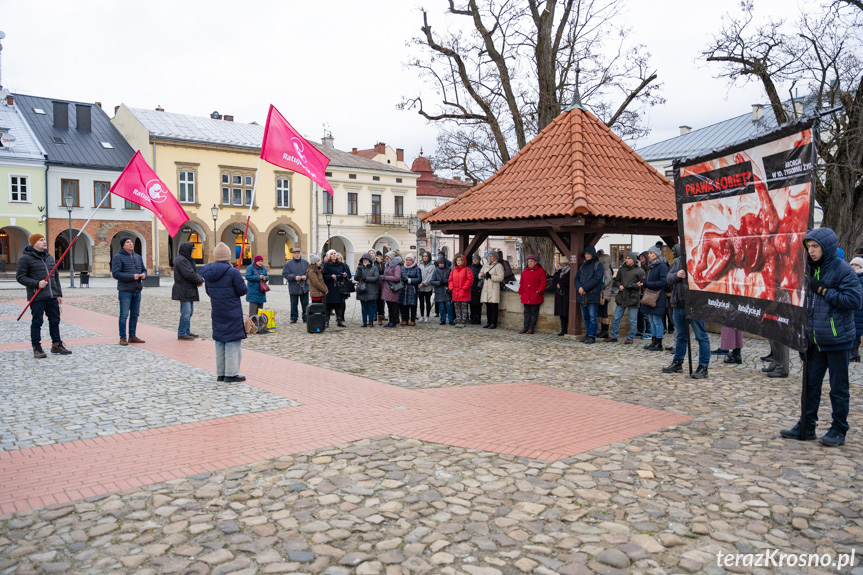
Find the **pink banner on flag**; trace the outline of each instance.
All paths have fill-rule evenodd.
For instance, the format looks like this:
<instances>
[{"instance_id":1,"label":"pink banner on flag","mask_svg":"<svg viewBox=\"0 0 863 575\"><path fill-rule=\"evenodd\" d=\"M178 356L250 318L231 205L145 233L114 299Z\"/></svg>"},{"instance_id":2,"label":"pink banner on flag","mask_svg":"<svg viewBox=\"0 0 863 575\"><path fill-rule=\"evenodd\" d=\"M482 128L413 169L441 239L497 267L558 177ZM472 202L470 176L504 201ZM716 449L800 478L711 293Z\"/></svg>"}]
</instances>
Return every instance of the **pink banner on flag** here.
<instances>
[{"instance_id":1,"label":"pink banner on flag","mask_svg":"<svg viewBox=\"0 0 863 575\"><path fill-rule=\"evenodd\" d=\"M305 175L325 189L332 195L334 190L325 177L325 170L330 161L328 157L306 141L302 136L298 134L274 106L270 105L262 146L260 157L269 163Z\"/></svg>"},{"instance_id":2,"label":"pink banner on flag","mask_svg":"<svg viewBox=\"0 0 863 575\"><path fill-rule=\"evenodd\" d=\"M153 212L162 223L168 231L170 236L174 237L182 225L190 219L168 188L149 166L138 150L111 188L110 192L129 201L139 205Z\"/></svg>"}]
</instances>

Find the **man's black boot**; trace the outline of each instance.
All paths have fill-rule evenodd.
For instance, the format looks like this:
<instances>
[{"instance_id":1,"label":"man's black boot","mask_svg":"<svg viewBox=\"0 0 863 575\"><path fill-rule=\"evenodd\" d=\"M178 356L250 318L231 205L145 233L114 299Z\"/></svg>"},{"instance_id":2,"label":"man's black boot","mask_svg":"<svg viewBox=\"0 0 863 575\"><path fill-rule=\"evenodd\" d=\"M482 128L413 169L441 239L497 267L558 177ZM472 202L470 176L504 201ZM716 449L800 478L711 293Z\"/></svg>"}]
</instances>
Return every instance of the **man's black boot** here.
<instances>
[{"instance_id":1,"label":"man's black boot","mask_svg":"<svg viewBox=\"0 0 863 575\"><path fill-rule=\"evenodd\" d=\"M662 369L663 373L683 373L683 361L674 359L670 365Z\"/></svg>"}]
</instances>

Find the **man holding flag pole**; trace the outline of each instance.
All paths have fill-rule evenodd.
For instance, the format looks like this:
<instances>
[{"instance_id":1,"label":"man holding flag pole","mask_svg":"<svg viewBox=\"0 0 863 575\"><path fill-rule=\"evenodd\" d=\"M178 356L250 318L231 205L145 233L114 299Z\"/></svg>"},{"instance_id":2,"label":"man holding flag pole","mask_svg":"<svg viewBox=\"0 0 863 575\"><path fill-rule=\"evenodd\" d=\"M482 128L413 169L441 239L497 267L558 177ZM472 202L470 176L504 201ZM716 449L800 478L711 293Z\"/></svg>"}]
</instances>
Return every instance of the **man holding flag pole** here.
<instances>
[{"instance_id":1,"label":"man holding flag pole","mask_svg":"<svg viewBox=\"0 0 863 575\"><path fill-rule=\"evenodd\" d=\"M29 238L30 245L24 249L24 253L18 261L16 273L16 280L27 288L27 294L31 301L31 341L35 359L48 357L41 346L41 328L43 324L43 315L47 315L52 343L51 353L66 355L73 353L64 347L60 334L60 306L63 297L60 281L56 275L51 276L50 271L56 266L53 258L48 251L46 238L42 234L34 233Z\"/></svg>"},{"instance_id":2,"label":"man holding flag pole","mask_svg":"<svg viewBox=\"0 0 863 575\"><path fill-rule=\"evenodd\" d=\"M167 229L169 234L174 237L184 223L190 219L168 188L148 165L138 150L110 189L110 193L130 201L152 211ZM49 271L46 263L43 267L47 273L42 280L23 284L28 286L28 296L32 286L35 291L16 320L20 320L26 310L42 299L40 295L47 286L52 290L55 284L59 288L56 277L52 277L58 266L63 261L87 226L110 195L105 193L101 200L57 262ZM134 281L142 280L146 274L146 270L132 274ZM124 240L122 247L133 246L133 242ZM38 269L34 273L38 275L42 273Z\"/></svg>"}]
</instances>

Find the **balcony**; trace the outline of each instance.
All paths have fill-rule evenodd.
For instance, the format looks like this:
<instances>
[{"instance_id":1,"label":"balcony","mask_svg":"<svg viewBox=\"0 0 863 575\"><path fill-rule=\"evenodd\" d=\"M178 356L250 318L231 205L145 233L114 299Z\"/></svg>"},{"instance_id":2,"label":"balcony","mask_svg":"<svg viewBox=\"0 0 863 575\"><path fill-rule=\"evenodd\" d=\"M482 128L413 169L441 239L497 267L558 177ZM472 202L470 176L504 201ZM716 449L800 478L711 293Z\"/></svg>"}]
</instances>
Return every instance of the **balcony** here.
<instances>
[{"instance_id":1,"label":"balcony","mask_svg":"<svg viewBox=\"0 0 863 575\"><path fill-rule=\"evenodd\" d=\"M405 215L397 216L393 214L365 214L365 216L367 225L376 225L394 227L409 227L416 224L416 215Z\"/></svg>"}]
</instances>

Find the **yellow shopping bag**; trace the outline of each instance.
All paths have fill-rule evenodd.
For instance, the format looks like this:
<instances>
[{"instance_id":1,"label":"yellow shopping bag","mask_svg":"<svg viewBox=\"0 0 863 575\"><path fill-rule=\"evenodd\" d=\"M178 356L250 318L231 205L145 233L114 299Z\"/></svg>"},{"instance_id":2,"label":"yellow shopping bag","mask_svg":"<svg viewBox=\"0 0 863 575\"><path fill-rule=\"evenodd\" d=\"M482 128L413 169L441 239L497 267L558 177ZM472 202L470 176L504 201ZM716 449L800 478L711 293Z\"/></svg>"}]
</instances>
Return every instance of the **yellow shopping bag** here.
<instances>
[{"instance_id":1,"label":"yellow shopping bag","mask_svg":"<svg viewBox=\"0 0 863 575\"><path fill-rule=\"evenodd\" d=\"M258 313L259 316L264 316L267 318L267 322L266 327L267 331L275 331L275 310L259 310Z\"/></svg>"}]
</instances>

